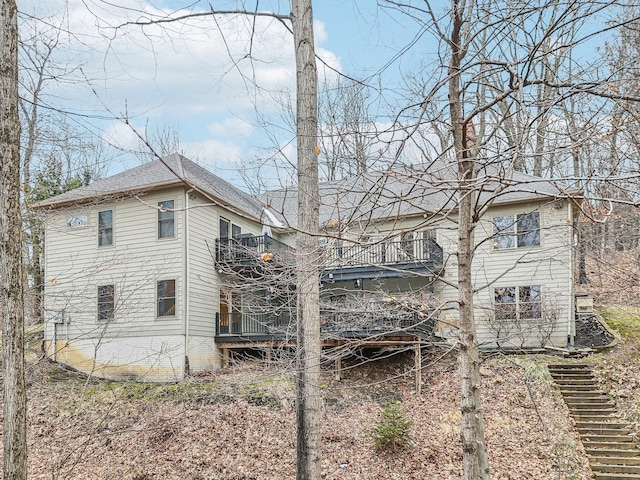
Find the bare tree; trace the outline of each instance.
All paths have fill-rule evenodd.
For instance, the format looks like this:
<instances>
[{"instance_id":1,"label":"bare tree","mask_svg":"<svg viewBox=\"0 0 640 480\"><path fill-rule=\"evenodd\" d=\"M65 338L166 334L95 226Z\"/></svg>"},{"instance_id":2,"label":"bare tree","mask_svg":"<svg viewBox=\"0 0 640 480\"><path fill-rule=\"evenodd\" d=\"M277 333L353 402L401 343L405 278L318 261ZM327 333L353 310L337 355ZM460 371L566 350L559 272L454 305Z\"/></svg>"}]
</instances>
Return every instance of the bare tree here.
<instances>
[{"instance_id":1,"label":"bare tree","mask_svg":"<svg viewBox=\"0 0 640 480\"><path fill-rule=\"evenodd\" d=\"M298 163L298 219L299 229L296 240L297 254L298 327L297 344L297 479L302 480L319 480L321 476L321 437L322 399L320 389L320 362L321 350L319 302L319 266L317 256L317 235L319 228L319 209L320 205L318 181L317 106L317 74L313 34L313 17L311 0L293 0L291 15L296 59L297 111L296 119Z\"/></svg>"},{"instance_id":2,"label":"bare tree","mask_svg":"<svg viewBox=\"0 0 640 480\"><path fill-rule=\"evenodd\" d=\"M26 480L27 470L26 417L26 394L24 356L24 303L22 261L20 198L20 125L18 109L18 43L17 6L13 0L3 0L0 4L0 210L0 310L2 324L3 370L4 400L3 404L4 479L9 480Z\"/></svg>"}]
</instances>

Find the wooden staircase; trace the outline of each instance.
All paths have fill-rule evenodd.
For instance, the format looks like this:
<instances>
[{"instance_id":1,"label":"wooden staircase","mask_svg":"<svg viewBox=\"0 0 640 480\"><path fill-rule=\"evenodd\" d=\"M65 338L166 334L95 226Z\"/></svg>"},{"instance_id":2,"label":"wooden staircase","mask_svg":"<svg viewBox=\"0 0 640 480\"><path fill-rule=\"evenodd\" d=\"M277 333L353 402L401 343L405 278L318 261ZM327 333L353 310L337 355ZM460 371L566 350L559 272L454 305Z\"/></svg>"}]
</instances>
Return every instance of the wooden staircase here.
<instances>
[{"instance_id":1,"label":"wooden staircase","mask_svg":"<svg viewBox=\"0 0 640 480\"><path fill-rule=\"evenodd\" d=\"M616 417L616 406L600 388L593 374L590 366L581 364L566 364L564 365L549 365L548 368L554 381L558 387L573 417L585 449L589 457L591 468L597 480L606 480L640 479L640 449L636 441L625 424Z\"/></svg>"}]
</instances>

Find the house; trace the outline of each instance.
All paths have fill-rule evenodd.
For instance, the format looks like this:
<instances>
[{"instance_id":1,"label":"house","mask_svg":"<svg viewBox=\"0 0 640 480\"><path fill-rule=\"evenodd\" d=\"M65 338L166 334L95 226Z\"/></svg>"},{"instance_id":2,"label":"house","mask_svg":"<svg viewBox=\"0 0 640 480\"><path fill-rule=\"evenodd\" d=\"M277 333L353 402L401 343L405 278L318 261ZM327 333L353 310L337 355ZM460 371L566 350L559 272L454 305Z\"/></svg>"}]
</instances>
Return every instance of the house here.
<instances>
[{"instance_id":1,"label":"house","mask_svg":"<svg viewBox=\"0 0 640 480\"><path fill-rule=\"evenodd\" d=\"M45 290L45 347L51 358L97 376L157 380L181 379L187 374L221 367L231 350L292 345L295 341L295 283L297 203L296 189L280 189L254 198L181 156L174 154L33 205L46 217ZM405 345L455 337L457 317L456 190L450 187L453 172L448 165L434 163L378 172L321 185L321 225L317 254L321 272L321 329L325 345L342 345L356 340L361 346ZM573 225L577 212L564 187L526 174L482 174L482 188L475 201L482 213L475 232L474 274L476 319L481 346L511 348L569 345L574 334L573 293Z\"/></svg>"}]
</instances>

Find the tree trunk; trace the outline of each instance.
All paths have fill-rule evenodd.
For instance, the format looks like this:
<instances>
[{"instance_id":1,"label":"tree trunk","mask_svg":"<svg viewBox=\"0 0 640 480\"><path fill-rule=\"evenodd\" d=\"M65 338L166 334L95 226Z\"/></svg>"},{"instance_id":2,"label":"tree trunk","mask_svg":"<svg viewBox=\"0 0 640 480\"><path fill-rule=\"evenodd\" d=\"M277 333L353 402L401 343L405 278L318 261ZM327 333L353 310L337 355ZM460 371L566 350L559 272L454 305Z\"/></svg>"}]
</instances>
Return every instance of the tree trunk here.
<instances>
[{"instance_id":1,"label":"tree trunk","mask_svg":"<svg viewBox=\"0 0 640 480\"><path fill-rule=\"evenodd\" d=\"M477 345L473 309L473 293L471 267L473 255L473 231L476 220L473 212L474 188L474 162L470 158L475 152L472 123L464 123L460 79L460 67L464 55L462 33L465 21L463 17L464 13L460 4L454 1L453 10L451 41L451 55L448 73L449 81L449 107L454 148L458 170L458 246L457 250L460 330L460 368L462 380L462 402L461 406L462 422L461 435L463 450L464 480L490 480L489 468L484 433L484 423L480 397L479 354Z\"/></svg>"},{"instance_id":2,"label":"tree trunk","mask_svg":"<svg viewBox=\"0 0 640 480\"><path fill-rule=\"evenodd\" d=\"M320 280L317 241L319 225L318 161L317 140L317 75L313 35L313 18L311 0L293 0L292 5L292 19L297 75L297 120L298 192L298 231L296 240L297 256L297 310L297 376L296 380L297 448L297 480L319 480L321 475L321 427L322 401L320 393L320 361L321 353L319 299L319 288Z\"/></svg>"},{"instance_id":3,"label":"tree trunk","mask_svg":"<svg viewBox=\"0 0 640 480\"><path fill-rule=\"evenodd\" d=\"M0 0L0 283L0 313L2 324L4 403L3 410L4 414L3 431L4 452L3 471L5 480L26 480L26 400L24 358L24 303L22 265L22 229L20 207L20 125L18 111L18 43L17 8L14 0Z\"/></svg>"}]
</instances>

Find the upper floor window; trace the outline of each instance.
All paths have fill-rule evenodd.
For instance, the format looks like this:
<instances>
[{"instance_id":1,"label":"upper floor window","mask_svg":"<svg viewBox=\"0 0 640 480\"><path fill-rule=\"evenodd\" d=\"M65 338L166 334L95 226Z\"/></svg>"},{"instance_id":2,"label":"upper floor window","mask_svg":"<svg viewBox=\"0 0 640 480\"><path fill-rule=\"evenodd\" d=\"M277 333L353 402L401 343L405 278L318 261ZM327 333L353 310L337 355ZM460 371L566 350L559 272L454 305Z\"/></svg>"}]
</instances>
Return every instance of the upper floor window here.
<instances>
[{"instance_id":1,"label":"upper floor window","mask_svg":"<svg viewBox=\"0 0 640 480\"><path fill-rule=\"evenodd\" d=\"M103 285L97 287L98 291L98 300L97 304L98 308L98 321L108 322L114 319L115 304L114 285Z\"/></svg>"},{"instance_id":2,"label":"upper floor window","mask_svg":"<svg viewBox=\"0 0 640 480\"><path fill-rule=\"evenodd\" d=\"M107 210L98 212L98 245L102 246L113 245L113 210Z\"/></svg>"},{"instance_id":3,"label":"upper floor window","mask_svg":"<svg viewBox=\"0 0 640 480\"><path fill-rule=\"evenodd\" d=\"M497 217L493 217L493 243L494 249L503 249L540 246L540 215L538 211L525 214L518 214L514 217L513 215Z\"/></svg>"},{"instance_id":4,"label":"upper floor window","mask_svg":"<svg viewBox=\"0 0 640 480\"><path fill-rule=\"evenodd\" d=\"M168 200L159 202L158 203L158 238L169 238L174 237L174 200Z\"/></svg>"},{"instance_id":5,"label":"upper floor window","mask_svg":"<svg viewBox=\"0 0 640 480\"><path fill-rule=\"evenodd\" d=\"M220 217L219 222L219 238L224 239L229 238L229 226L230 222L226 219L222 217Z\"/></svg>"},{"instance_id":6,"label":"upper floor window","mask_svg":"<svg viewBox=\"0 0 640 480\"><path fill-rule=\"evenodd\" d=\"M176 316L176 295L175 280L161 280L157 282L157 317Z\"/></svg>"}]
</instances>

